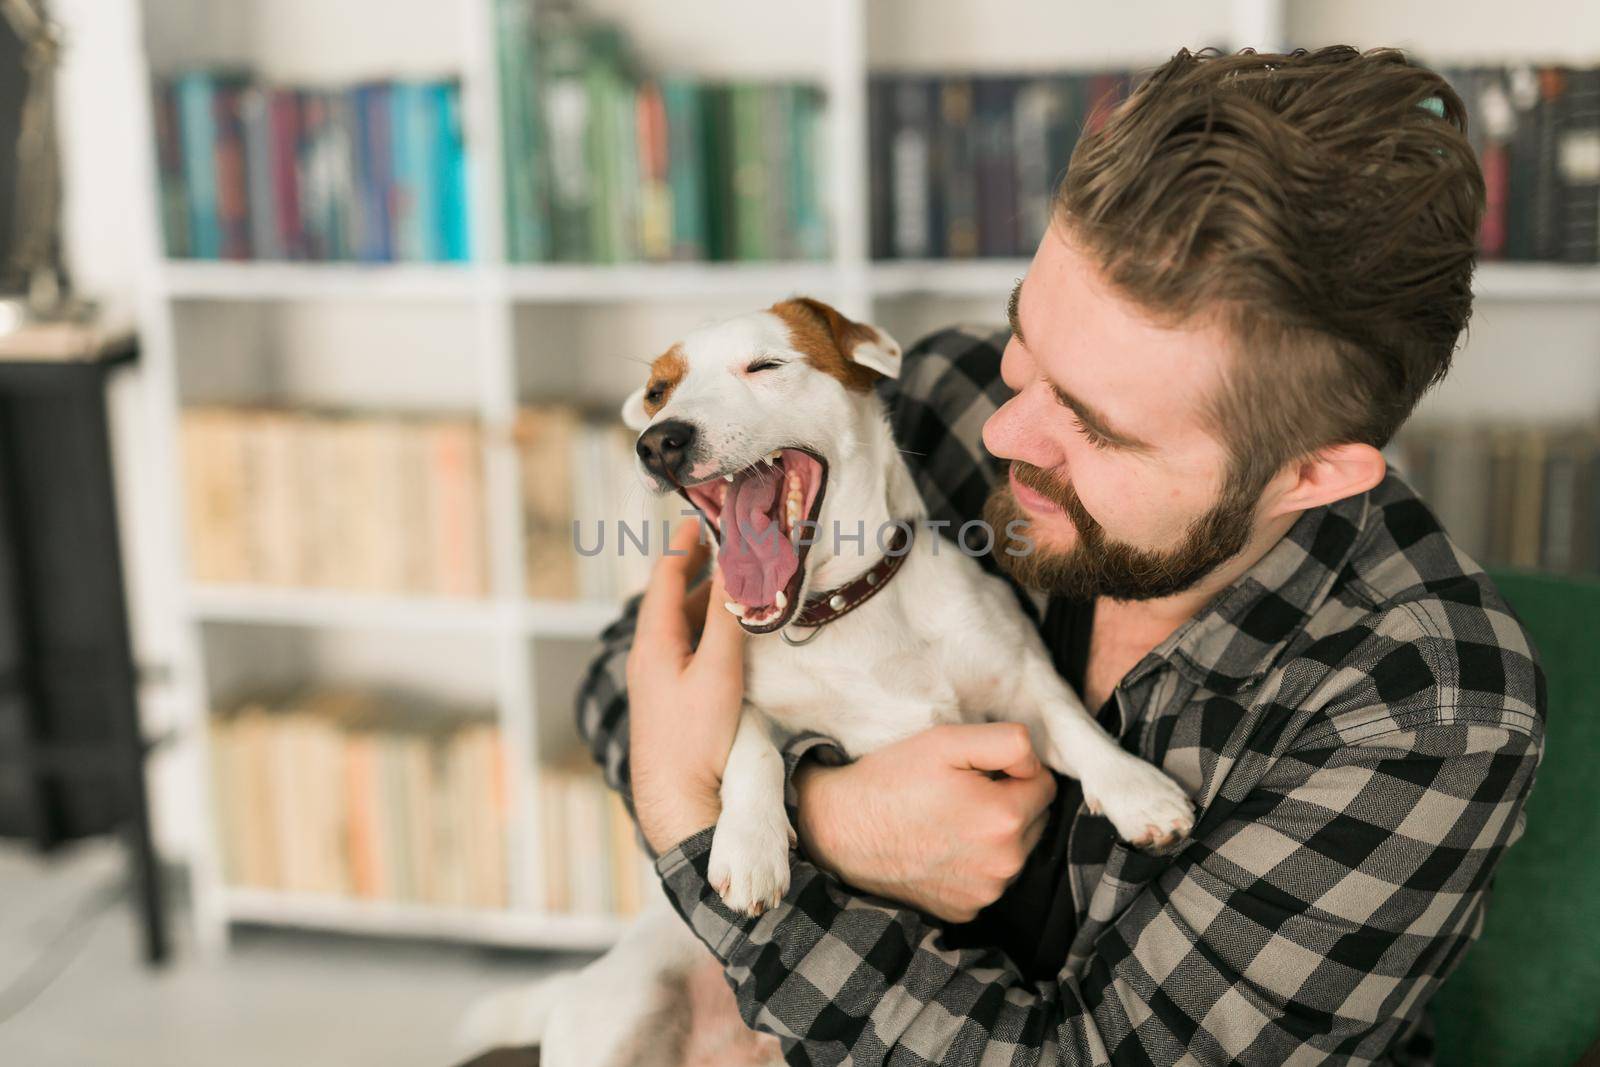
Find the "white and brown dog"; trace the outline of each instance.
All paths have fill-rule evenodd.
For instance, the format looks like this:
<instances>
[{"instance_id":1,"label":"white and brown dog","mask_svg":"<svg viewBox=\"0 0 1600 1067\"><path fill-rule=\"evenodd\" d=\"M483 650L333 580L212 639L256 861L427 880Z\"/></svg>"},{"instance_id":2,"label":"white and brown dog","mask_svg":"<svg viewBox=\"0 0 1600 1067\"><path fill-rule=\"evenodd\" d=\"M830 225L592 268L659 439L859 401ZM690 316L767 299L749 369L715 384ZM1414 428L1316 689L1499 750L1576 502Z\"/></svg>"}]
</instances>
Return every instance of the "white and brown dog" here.
<instances>
[{"instance_id":1,"label":"white and brown dog","mask_svg":"<svg viewBox=\"0 0 1600 1067\"><path fill-rule=\"evenodd\" d=\"M653 362L648 382L624 404L623 419L635 430L642 478L656 492L678 491L704 513L719 538L717 557L734 611L749 634L743 716L725 768L708 875L729 906L752 914L777 903L788 888L792 832L784 806L782 744L801 731L831 736L853 757L939 724L1004 719L1026 725L1044 762L1080 780L1089 810L1103 812L1123 838L1139 846L1181 838L1192 828L1192 809L1184 792L1158 769L1123 750L1094 720L1062 678L1009 588L965 552L920 527L927 515L871 386L879 375L897 377L902 351L890 337L815 300L799 298L698 329ZM688 977L707 954L674 914L645 917L610 954L510 1013L528 1024L501 1039L542 1039L545 1067L634 1064L648 1048L652 1063L674 1043L641 1032L693 1002Z\"/></svg>"}]
</instances>

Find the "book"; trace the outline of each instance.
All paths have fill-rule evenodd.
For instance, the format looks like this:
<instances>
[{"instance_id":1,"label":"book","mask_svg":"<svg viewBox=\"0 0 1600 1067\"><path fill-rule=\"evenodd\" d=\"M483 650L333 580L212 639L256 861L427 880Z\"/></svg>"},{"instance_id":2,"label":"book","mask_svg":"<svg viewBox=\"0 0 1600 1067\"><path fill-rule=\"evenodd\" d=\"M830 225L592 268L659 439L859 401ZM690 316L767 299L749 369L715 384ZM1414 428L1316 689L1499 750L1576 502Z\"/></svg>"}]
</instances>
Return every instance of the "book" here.
<instances>
[{"instance_id":1,"label":"book","mask_svg":"<svg viewBox=\"0 0 1600 1067\"><path fill-rule=\"evenodd\" d=\"M190 199L185 177L182 124L177 86L159 82L154 87L154 123L157 143L156 153L159 176L161 220L164 247L169 257L185 257L191 254L189 205Z\"/></svg>"},{"instance_id":2,"label":"book","mask_svg":"<svg viewBox=\"0 0 1600 1067\"><path fill-rule=\"evenodd\" d=\"M498 729L482 709L448 706L411 694L354 687L317 687L251 695L224 706L210 716L214 787L225 876L229 883L291 892L462 907L496 908L506 906L505 854L506 809Z\"/></svg>"},{"instance_id":3,"label":"book","mask_svg":"<svg viewBox=\"0 0 1600 1067\"><path fill-rule=\"evenodd\" d=\"M635 98L635 135L637 139L636 155L640 182L637 246L643 259L655 261L670 260L673 255L674 220L666 105L659 85L651 80L639 85Z\"/></svg>"},{"instance_id":4,"label":"book","mask_svg":"<svg viewBox=\"0 0 1600 1067\"><path fill-rule=\"evenodd\" d=\"M273 144L270 95L266 89L252 85L242 89L239 103L240 121L243 132L244 172L246 191L246 218L252 257L260 259L282 259L286 253L279 242L280 230L277 218L277 200L274 187Z\"/></svg>"},{"instance_id":5,"label":"book","mask_svg":"<svg viewBox=\"0 0 1600 1067\"><path fill-rule=\"evenodd\" d=\"M708 209L704 157L702 146L705 135L702 122L702 97L698 86L691 80L680 77L665 77L658 83L666 129L667 177L672 215L669 257L678 260L697 260L709 258L706 221Z\"/></svg>"},{"instance_id":6,"label":"book","mask_svg":"<svg viewBox=\"0 0 1600 1067\"><path fill-rule=\"evenodd\" d=\"M545 135L532 7L529 0L495 0L497 67L503 143L507 257L514 262L537 262L551 255Z\"/></svg>"},{"instance_id":7,"label":"book","mask_svg":"<svg viewBox=\"0 0 1600 1067\"><path fill-rule=\"evenodd\" d=\"M892 247L895 256L901 258L926 258L942 253L942 235L937 223L940 213L933 180L935 159L932 142L934 134L936 82L904 78L895 88L890 154L892 173L888 185L892 201Z\"/></svg>"},{"instance_id":8,"label":"book","mask_svg":"<svg viewBox=\"0 0 1600 1067\"><path fill-rule=\"evenodd\" d=\"M592 160L587 133L592 120L590 94L584 77L589 63L588 39L582 24L572 14L559 10L543 18L537 33L537 62L542 75L539 84L542 127L546 134L550 165L549 206L550 256L557 261L584 261L591 258Z\"/></svg>"},{"instance_id":9,"label":"book","mask_svg":"<svg viewBox=\"0 0 1600 1067\"><path fill-rule=\"evenodd\" d=\"M1557 176L1560 217L1555 228L1559 233L1561 258L1569 262L1590 263L1600 259L1600 68L1565 71L1566 90L1563 109L1558 115L1555 165Z\"/></svg>"},{"instance_id":10,"label":"book","mask_svg":"<svg viewBox=\"0 0 1600 1067\"><path fill-rule=\"evenodd\" d=\"M194 578L201 582L332 588L456 597L480 597L488 589L482 447L476 423L460 416L380 416L343 412L206 405L185 408L181 423L188 542Z\"/></svg>"},{"instance_id":11,"label":"book","mask_svg":"<svg viewBox=\"0 0 1600 1067\"><path fill-rule=\"evenodd\" d=\"M705 242L707 258L715 262L737 258L735 238L735 197L731 87L724 84L708 84L701 87L702 131L702 169L705 179Z\"/></svg>"},{"instance_id":12,"label":"book","mask_svg":"<svg viewBox=\"0 0 1600 1067\"><path fill-rule=\"evenodd\" d=\"M1017 186L1014 117L1018 81L1008 78L981 78L974 82L973 119L974 161L978 227L978 255L998 257L1014 254L1019 249Z\"/></svg>"},{"instance_id":13,"label":"book","mask_svg":"<svg viewBox=\"0 0 1600 1067\"><path fill-rule=\"evenodd\" d=\"M729 91L732 166L733 228L732 250L734 258L751 261L776 258L776 250L773 246L771 221L767 213L767 202L773 177L767 141L770 124L763 88L749 84L734 84Z\"/></svg>"},{"instance_id":14,"label":"book","mask_svg":"<svg viewBox=\"0 0 1600 1067\"><path fill-rule=\"evenodd\" d=\"M592 766L575 758L563 763L547 763L539 768L539 806L542 843L541 863L545 909L552 913L629 916L641 909L655 877L638 843L634 823L620 800Z\"/></svg>"}]
</instances>

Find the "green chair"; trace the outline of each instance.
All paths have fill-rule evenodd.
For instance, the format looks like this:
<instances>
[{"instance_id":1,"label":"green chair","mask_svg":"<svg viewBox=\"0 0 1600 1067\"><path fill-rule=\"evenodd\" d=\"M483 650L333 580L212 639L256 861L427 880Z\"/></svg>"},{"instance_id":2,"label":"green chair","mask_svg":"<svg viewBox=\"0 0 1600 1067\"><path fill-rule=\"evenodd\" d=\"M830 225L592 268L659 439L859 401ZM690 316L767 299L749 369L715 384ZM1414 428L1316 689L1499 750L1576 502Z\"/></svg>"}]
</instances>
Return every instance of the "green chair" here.
<instances>
[{"instance_id":1,"label":"green chair","mask_svg":"<svg viewBox=\"0 0 1600 1067\"><path fill-rule=\"evenodd\" d=\"M1498 869L1482 936L1435 998L1433 1008L1438 1028L1438 1063L1443 1067L1568 1067L1600 1040L1600 582L1523 573L1495 573L1494 582L1532 635L1547 674L1549 698L1545 754L1527 807L1525 836L1507 851Z\"/></svg>"}]
</instances>

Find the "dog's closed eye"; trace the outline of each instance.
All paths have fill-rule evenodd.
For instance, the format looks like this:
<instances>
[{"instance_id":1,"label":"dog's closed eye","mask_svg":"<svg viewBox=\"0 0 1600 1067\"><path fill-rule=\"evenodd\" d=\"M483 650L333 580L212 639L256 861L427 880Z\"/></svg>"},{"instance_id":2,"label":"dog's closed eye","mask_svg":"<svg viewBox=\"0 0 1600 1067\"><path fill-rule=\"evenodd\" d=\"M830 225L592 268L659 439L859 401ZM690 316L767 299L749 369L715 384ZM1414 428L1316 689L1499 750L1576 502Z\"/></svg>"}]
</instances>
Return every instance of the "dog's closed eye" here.
<instances>
[{"instance_id":1,"label":"dog's closed eye","mask_svg":"<svg viewBox=\"0 0 1600 1067\"><path fill-rule=\"evenodd\" d=\"M755 373L766 370L774 369L785 365L786 361L765 357L761 357L751 362L745 369L746 373Z\"/></svg>"}]
</instances>

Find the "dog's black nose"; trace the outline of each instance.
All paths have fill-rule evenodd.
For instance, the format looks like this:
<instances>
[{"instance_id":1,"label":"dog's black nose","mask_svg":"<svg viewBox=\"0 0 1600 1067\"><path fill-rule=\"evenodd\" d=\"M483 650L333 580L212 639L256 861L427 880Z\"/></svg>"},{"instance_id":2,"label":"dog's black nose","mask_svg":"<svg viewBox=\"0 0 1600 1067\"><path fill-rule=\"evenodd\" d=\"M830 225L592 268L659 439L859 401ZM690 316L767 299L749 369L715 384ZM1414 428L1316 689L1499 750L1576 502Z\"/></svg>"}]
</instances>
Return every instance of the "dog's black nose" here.
<instances>
[{"instance_id":1,"label":"dog's black nose","mask_svg":"<svg viewBox=\"0 0 1600 1067\"><path fill-rule=\"evenodd\" d=\"M640 436L636 445L636 451L646 469L657 476L681 482L687 477L688 457L696 432L692 424L679 420L669 420L648 428Z\"/></svg>"}]
</instances>

